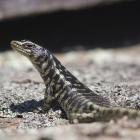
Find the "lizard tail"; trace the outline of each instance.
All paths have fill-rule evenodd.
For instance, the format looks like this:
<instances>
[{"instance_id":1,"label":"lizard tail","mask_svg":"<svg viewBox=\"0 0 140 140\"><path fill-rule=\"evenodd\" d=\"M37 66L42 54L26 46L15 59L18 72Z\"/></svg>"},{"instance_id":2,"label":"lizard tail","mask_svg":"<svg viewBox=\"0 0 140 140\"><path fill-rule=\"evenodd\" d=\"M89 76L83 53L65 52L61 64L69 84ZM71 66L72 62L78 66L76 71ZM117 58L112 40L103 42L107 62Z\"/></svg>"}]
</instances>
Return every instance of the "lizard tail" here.
<instances>
[{"instance_id":1,"label":"lizard tail","mask_svg":"<svg viewBox=\"0 0 140 140\"><path fill-rule=\"evenodd\" d=\"M102 121L104 122L112 120L116 120L125 116L126 116L130 119L133 119L140 118L140 111L132 109L123 108L115 107L111 108L107 107L102 107L97 105L90 102L88 102L86 110L85 108L81 108L83 109L78 111L80 112L72 112L68 114L68 117L71 123L78 123L76 122L82 123L86 123L98 121Z\"/></svg>"},{"instance_id":2,"label":"lizard tail","mask_svg":"<svg viewBox=\"0 0 140 140\"><path fill-rule=\"evenodd\" d=\"M140 111L138 110L124 108L114 107L116 108L112 107L114 108L98 107L100 108L95 109L95 111L93 111L93 117L95 120L96 121L103 121L116 120L125 116L126 116L130 119L133 119L140 118Z\"/></svg>"}]
</instances>

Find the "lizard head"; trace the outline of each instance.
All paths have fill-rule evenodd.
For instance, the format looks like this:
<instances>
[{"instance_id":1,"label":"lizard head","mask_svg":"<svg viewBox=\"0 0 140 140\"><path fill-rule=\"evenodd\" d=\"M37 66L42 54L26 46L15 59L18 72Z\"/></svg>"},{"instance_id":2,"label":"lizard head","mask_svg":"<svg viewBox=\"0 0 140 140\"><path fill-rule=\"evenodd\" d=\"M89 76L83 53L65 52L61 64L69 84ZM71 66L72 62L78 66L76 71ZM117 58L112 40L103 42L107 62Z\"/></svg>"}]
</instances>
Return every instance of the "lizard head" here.
<instances>
[{"instance_id":1,"label":"lizard head","mask_svg":"<svg viewBox=\"0 0 140 140\"><path fill-rule=\"evenodd\" d=\"M33 62L34 62L38 59L45 57L47 52L46 52L45 48L42 47L30 41L25 40L17 41L13 40L12 42L11 40L11 44L10 42L12 48L21 54L25 56L31 60Z\"/></svg>"}]
</instances>

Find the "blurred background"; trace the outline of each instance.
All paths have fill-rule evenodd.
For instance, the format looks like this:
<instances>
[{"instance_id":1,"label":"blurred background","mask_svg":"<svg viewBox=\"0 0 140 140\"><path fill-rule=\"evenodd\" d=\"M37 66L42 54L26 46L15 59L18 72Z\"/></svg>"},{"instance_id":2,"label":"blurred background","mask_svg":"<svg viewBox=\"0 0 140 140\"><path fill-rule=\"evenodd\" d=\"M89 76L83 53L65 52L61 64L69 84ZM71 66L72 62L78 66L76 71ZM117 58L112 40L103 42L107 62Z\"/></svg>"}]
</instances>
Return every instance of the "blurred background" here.
<instances>
[{"instance_id":1,"label":"blurred background","mask_svg":"<svg viewBox=\"0 0 140 140\"><path fill-rule=\"evenodd\" d=\"M140 19L139 15L140 11L140 0L0 0L0 51L4 51L10 49L9 44L11 40L18 40L25 39L33 41L48 48L52 51L63 51L79 49L102 48L125 47L132 46L140 43Z\"/></svg>"}]
</instances>

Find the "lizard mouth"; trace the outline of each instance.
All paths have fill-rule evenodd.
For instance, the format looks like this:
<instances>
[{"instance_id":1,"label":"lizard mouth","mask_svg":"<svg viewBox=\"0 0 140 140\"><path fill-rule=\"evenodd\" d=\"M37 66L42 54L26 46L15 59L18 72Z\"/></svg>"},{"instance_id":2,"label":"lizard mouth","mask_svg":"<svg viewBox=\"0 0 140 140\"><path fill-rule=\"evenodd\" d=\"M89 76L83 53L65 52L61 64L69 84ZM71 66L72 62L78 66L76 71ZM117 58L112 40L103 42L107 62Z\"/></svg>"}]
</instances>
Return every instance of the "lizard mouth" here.
<instances>
[{"instance_id":1,"label":"lizard mouth","mask_svg":"<svg viewBox=\"0 0 140 140\"><path fill-rule=\"evenodd\" d=\"M25 56L30 56L31 54L31 50L27 49L25 49L22 43L23 42L12 40L14 41L10 41L12 42L10 43L12 48L21 54Z\"/></svg>"}]
</instances>

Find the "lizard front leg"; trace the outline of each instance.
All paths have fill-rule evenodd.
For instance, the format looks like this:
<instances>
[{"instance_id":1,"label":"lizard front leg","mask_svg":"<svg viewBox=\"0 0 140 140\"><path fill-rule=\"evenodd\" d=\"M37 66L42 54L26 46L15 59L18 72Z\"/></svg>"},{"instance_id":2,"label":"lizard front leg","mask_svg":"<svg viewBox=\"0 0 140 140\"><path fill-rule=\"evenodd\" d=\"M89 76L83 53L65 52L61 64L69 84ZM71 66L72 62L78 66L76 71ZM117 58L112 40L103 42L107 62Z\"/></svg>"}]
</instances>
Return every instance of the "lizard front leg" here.
<instances>
[{"instance_id":1,"label":"lizard front leg","mask_svg":"<svg viewBox=\"0 0 140 140\"><path fill-rule=\"evenodd\" d=\"M51 87L49 85L46 89L44 97L43 106L43 111L46 112L51 108L54 101L55 101L55 97L53 95L53 91Z\"/></svg>"}]
</instances>

